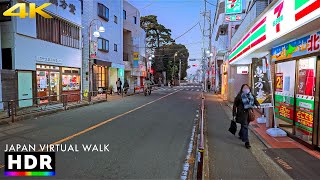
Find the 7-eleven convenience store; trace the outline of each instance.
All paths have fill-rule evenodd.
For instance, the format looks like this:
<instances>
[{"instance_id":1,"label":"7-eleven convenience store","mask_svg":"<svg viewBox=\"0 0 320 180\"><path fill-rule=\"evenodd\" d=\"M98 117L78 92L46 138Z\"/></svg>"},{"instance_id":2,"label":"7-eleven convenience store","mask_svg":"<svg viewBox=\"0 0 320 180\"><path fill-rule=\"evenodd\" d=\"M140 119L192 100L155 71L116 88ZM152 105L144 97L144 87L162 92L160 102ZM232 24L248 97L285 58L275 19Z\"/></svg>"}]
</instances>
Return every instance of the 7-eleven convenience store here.
<instances>
[{"instance_id":1,"label":"7-eleven convenience store","mask_svg":"<svg viewBox=\"0 0 320 180\"><path fill-rule=\"evenodd\" d=\"M275 111L277 126L286 131L288 135L308 146L314 148L320 146L319 106L320 84L320 0L280 0L272 2L260 16L250 25L241 38L241 40L233 47L229 57L229 62L231 66L235 66L243 64L250 64L251 77L248 83L252 85L254 90L259 85L253 81L256 69L251 68L256 61L264 60L265 66L269 71L265 75L270 77L272 81L271 85L270 98L273 93L275 105ZM271 109L267 115L269 119L266 126L272 127L274 122L272 116Z\"/></svg>"}]
</instances>

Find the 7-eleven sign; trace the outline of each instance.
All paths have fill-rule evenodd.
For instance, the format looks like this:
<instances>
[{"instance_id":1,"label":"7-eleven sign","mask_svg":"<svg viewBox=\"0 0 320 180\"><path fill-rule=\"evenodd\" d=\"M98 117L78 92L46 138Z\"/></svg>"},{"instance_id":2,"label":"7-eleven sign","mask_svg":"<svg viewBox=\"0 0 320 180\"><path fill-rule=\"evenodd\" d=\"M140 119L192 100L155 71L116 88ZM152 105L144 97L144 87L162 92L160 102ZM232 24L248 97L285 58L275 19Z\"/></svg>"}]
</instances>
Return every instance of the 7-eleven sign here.
<instances>
[{"instance_id":1,"label":"7-eleven sign","mask_svg":"<svg viewBox=\"0 0 320 180\"><path fill-rule=\"evenodd\" d=\"M295 20L298 21L305 17L306 16L312 13L320 8L320 0L295 0L295 9L296 13L295 16Z\"/></svg>"},{"instance_id":2,"label":"7-eleven sign","mask_svg":"<svg viewBox=\"0 0 320 180\"><path fill-rule=\"evenodd\" d=\"M225 13L228 14L235 14L242 13L242 0L226 0L225 3Z\"/></svg>"}]
</instances>

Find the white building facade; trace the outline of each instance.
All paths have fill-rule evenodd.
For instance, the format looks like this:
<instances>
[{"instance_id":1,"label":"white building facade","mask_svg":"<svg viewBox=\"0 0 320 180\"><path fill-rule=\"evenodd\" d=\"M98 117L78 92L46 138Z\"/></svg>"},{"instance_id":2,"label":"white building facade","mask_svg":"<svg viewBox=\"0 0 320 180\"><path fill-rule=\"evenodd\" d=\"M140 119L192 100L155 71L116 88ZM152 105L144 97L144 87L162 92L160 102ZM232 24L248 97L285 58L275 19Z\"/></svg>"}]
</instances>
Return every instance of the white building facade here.
<instances>
[{"instance_id":1,"label":"white building facade","mask_svg":"<svg viewBox=\"0 0 320 180\"><path fill-rule=\"evenodd\" d=\"M129 81L130 86L143 86L143 78L147 76L146 62L145 43L146 32L140 27L140 14L139 10L128 2L129 1L124 0L124 7L123 14L126 16L123 20L123 54L125 66L125 79Z\"/></svg>"},{"instance_id":2,"label":"white building facade","mask_svg":"<svg viewBox=\"0 0 320 180\"><path fill-rule=\"evenodd\" d=\"M18 106L21 107L31 106L35 104L44 103L48 102L46 96L54 96L51 100L60 102L62 94L68 94L80 92L81 88L81 68L82 64L81 49L81 5L80 1L67 0L63 3L59 1L33 0L28 0L28 2L33 3L40 7L43 3L54 2L44 10L54 18L47 19L39 15L34 18L5 17L1 16L0 22L1 30L1 47L3 58L1 62L2 96L4 101L15 99L27 99L29 100L19 101ZM12 1L1 2L1 7L11 7L19 1L14 0ZM34 100L30 99L37 97L40 99ZM29 9L27 4L27 10Z\"/></svg>"},{"instance_id":3,"label":"white building facade","mask_svg":"<svg viewBox=\"0 0 320 180\"><path fill-rule=\"evenodd\" d=\"M113 90L116 90L116 82L119 77L124 82L124 73L123 52L122 44L123 40L123 26L122 19L124 18L123 9L123 1L84 0L82 1L83 7L82 19L83 31L82 35L83 37L83 52L82 56L83 62L83 91L97 91L101 88L106 89L113 85ZM104 28L106 32L100 32L100 36L98 38L93 35L94 32L99 30L100 25ZM97 42L96 49L92 48L89 52L89 41L90 43L89 33L91 37L92 45ZM89 66L89 58L91 62ZM92 33L90 34L90 28Z\"/></svg>"}]
</instances>

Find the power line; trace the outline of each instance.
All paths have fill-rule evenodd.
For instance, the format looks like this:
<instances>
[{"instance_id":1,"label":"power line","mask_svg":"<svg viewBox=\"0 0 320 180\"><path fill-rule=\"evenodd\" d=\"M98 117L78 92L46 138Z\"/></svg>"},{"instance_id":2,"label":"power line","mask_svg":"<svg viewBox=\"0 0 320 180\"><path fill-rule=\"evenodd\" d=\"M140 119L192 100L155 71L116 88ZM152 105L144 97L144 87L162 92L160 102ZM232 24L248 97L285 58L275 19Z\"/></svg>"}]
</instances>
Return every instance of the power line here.
<instances>
[{"instance_id":1,"label":"power line","mask_svg":"<svg viewBox=\"0 0 320 180\"><path fill-rule=\"evenodd\" d=\"M173 40L176 40L181 37L188 33L190 31L194 28L199 24L199 20L197 23L184 33Z\"/></svg>"}]
</instances>

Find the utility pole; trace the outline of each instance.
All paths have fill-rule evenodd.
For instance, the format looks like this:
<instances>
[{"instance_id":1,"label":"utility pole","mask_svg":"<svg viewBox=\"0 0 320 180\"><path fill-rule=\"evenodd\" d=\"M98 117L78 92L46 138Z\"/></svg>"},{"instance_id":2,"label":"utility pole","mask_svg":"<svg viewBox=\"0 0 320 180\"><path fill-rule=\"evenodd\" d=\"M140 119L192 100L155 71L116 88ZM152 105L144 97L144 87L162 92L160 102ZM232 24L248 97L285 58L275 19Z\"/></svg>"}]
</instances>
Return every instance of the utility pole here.
<instances>
[{"instance_id":1,"label":"utility pole","mask_svg":"<svg viewBox=\"0 0 320 180\"><path fill-rule=\"evenodd\" d=\"M203 17L204 15L203 23L202 40L202 48L203 52L202 63L202 78L201 78L203 82L203 91L207 90L206 89L206 80L205 76L206 70L205 71L206 62L206 58L205 41L205 33L206 17L207 9L206 4L206 0L204 0L204 8Z\"/></svg>"},{"instance_id":2,"label":"utility pole","mask_svg":"<svg viewBox=\"0 0 320 180\"><path fill-rule=\"evenodd\" d=\"M212 70L211 65L212 53L211 55L212 49L212 31L211 16L211 9L209 12L208 22L209 20L209 49L210 53L209 58L209 62L208 66L209 70L208 73L209 71L208 77L209 81L208 82L212 83ZM210 86L211 88L211 85Z\"/></svg>"},{"instance_id":3,"label":"utility pole","mask_svg":"<svg viewBox=\"0 0 320 180\"><path fill-rule=\"evenodd\" d=\"M179 85L180 87L181 74L181 58L179 58Z\"/></svg>"}]
</instances>

